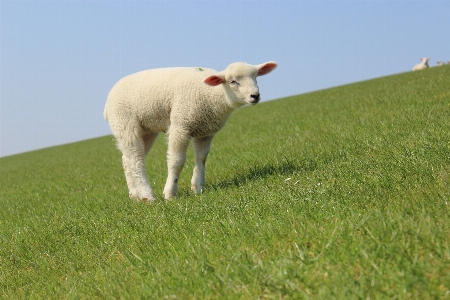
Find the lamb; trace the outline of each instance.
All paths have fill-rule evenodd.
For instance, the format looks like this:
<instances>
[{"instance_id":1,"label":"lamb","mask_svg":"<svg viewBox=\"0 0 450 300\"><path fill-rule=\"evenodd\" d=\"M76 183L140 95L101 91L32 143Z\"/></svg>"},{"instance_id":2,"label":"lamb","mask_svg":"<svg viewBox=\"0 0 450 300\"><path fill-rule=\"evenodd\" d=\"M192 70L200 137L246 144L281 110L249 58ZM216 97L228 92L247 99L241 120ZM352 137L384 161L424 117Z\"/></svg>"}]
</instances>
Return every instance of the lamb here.
<instances>
[{"instance_id":1,"label":"lamb","mask_svg":"<svg viewBox=\"0 0 450 300\"><path fill-rule=\"evenodd\" d=\"M163 192L164 198L168 200L177 197L179 176L185 164L187 148L192 137L195 154L195 165L191 182L191 190L195 193L202 193L205 183L205 165L213 137L224 125L229 116L234 110L247 104L254 105L260 101L260 95L256 77L267 74L277 68L277 62L270 61L259 65L237 62L229 65L226 69L220 72L207 68L166 68L146 70L126 76L115 84L108 95L104 111L104 117L108 122L122 155L122 162L130 198L151 202L156 199L145 170L145 158L160 132L168 132L168 148L167 157L168 175Z\"/></svg>"},{"instance_id":2,"label":"lamb","mask_svg":"<svg viewBox=\"0 0 450 300\"><path fill-rule=\"evenodd\" d=\"M443 66L445 63L442 61L437 61L437 65L439 66Z\"/></svg>"},{"instance_id":3,"label":"lamb","mask_svg":"<svg viewBox=\"0 0 450 300\"><path fill-rule=\"evenodd\" d=\"M422 70L428 68L429 68L428 63L428 62L430 58L421 58L421 63L414 66L412 70L414 71L418 70Z\"/></svg>"}]
</instances>

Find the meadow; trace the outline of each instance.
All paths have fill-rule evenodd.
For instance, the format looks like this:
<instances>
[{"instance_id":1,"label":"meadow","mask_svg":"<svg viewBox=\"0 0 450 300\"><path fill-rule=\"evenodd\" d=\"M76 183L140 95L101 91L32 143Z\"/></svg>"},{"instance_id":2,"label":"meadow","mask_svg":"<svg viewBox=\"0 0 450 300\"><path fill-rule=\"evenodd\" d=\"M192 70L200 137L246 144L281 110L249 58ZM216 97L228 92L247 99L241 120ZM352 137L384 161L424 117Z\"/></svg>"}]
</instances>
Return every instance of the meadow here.
<instances>
[{"instance_id":1,"label":"meadow","mask_svg":"<svg viewBox=\"0 0 450 300\"><path fill-rule=\"evenodd\" d=\"M450 65L389 76L263 103L237 110L214 139L207 165L205 193L196 197L189 190L193 166L192 148L180 181L180 197L167 203L162 197L166 174L166 139L161 135L147 158L147 168L152 185L159 198L152 206L129 199L119 153L111 136L0 158L0 298L9 299L370 299L450 299Z\"/></svg>"}]
</instances>

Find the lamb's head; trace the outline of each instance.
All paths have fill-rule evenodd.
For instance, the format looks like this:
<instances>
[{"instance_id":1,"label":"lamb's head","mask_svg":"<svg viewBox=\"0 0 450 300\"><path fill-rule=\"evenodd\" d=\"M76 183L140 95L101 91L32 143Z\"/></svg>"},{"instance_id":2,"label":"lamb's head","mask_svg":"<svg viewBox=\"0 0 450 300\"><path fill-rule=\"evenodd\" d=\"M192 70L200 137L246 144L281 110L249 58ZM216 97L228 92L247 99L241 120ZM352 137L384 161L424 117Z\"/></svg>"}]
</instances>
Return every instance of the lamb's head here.
<instances>
[{"instance_id":1,"label":"lamb's head","mask_svg":"<svg viewBox=\"0 0 450 300\"><path fill-rule=\"evenodd\" d=\"M277 64L274 62L268 62L258 65L252 65L245 63L238 62L229 65L225 70L215 75L211 75L204 80L205 83L211 86L216 86L222 84L229 100L233 101L237 105L251 104L254 105L260 101L260 96L259 89L257 85L256 77L267 74L276 68Z\"/></svg>"},{"instance_id":2,"label":"lamb's head","mask_svg":"<svg viewBox=\"0 0 450 300\"><path fill-rule=\"evenodd\" d=\"M424 64L428 64L428 61L431 59L429 58L421 58L422 63Z\"/></svg>"}]
</instances>

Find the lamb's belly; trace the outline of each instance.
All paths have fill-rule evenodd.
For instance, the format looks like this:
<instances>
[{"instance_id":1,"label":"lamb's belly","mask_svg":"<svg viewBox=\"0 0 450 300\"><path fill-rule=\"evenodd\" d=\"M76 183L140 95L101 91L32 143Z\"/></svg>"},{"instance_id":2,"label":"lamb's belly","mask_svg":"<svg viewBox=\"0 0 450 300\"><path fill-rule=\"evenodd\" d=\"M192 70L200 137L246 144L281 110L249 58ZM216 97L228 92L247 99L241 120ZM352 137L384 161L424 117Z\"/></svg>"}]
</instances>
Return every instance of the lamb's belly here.
<instances>
[{"instance_id":1,"label":"lamb's belly","mask_svg":"<svg viewBox=\"0 0 450 300\"><path fill-rule=\"evenodd\" d=\"M197 137L212 136L214 135L223 127L224 123L222 120L218 120L214 121L209 120L209 122L202 122L200 121L195 123L189 124L188 128L189 128L192 137Z\"/></svg>"}]
</instances>

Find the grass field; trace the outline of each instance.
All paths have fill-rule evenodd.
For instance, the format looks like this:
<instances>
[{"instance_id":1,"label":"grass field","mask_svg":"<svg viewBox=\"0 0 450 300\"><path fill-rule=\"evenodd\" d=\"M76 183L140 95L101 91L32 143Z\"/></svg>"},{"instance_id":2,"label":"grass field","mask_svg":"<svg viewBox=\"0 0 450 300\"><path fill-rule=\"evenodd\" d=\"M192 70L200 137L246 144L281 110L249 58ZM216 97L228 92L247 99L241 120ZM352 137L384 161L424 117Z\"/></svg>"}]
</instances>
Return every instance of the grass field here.
<instances>
[{"instance_id":1,"label":"grass field","mask_svg":"<svg viewBox=\"0 0 450 300\"><path fill-rule=\"evenodd\" d=\"M180 197L168 203L161 199L166 176L165 139L160 137L147 160L147 167L152 184L160 199L152 206L130 200L121 166L121 156L110 136L8 157L0 158L0 299L112 299L274 299L450 299L450 67L446 66L381 78L264 103L236 111L214 141L207 165L207 186L204 195L194 197L189 190L193 161L191 148L180 182Z\"/></svg>"}]
</instances>

